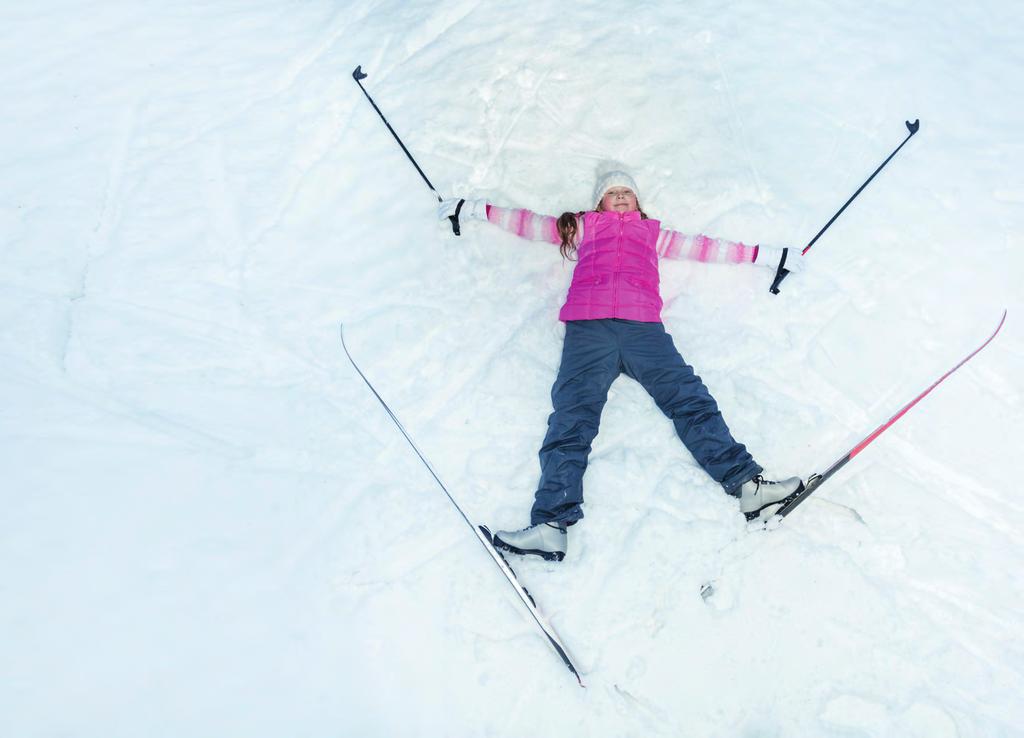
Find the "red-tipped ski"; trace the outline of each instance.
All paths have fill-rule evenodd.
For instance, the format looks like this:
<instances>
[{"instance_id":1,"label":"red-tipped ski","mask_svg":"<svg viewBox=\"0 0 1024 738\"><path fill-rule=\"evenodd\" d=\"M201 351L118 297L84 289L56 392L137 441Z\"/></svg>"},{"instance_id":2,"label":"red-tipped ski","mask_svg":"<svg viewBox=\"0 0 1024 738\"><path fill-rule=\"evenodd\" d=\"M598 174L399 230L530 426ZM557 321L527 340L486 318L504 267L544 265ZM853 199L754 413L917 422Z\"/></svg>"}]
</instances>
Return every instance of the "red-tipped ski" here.
<instances>
[{"instance_id":1,"label":"red-tipped ski","mask_svg":"<svg viewBox=\"0 0 1024 738\"><path fill-rule=\"evenodd\" d=\"M562 661L575 677L581 687L585 685L566 648L553 628L540 611L532 597L526 589L518 580L514 572L502 555L493 545L490 531L484 526L475 526L468 518L404 428L399 420L360 369L350 354L344 341L343 326L339 326L342 345L347 357L358 374L384 408L392 420L468 526L472 529L479 540L512 586L551 646Z\"/></svg>"},{"instance_id":2,"label":"red-tipped ski","mask_svg":"<svg viewBox=\"0 0 1024 738\"><path fill-rule=\"evenodd\" d=\"M773 521L778 522L789 514L820 487L828 479L904 415L915 405L948 377L966 363L990 343L1000 331L1005 321L1007 313L1005 309L996 329L984 342L912 400L901 408L897 413L867 436L834 463L823 474L811 474L802 490L794 493L772 517L765 521L766 526ZM703 583L700 590L701 597L706 601L710 600L716 592L716 578Z\"/></svg>"},{"instance_id":3,"label":"red-tipped ski","mask_svg":"<svg viewBox=\"0 0 1024 738\"><path fill-rule=\"evenodd\" d=\"M901 408L897 413L862 440L821 474L811 474L803 490L789 502L775 513L781 519L789 514L829 478L858 454L947 378L987 346L997 336L1005 321L1007 313L1005 309L996 329L984 342L912 400Z\"/></svg>"}]
</instances>

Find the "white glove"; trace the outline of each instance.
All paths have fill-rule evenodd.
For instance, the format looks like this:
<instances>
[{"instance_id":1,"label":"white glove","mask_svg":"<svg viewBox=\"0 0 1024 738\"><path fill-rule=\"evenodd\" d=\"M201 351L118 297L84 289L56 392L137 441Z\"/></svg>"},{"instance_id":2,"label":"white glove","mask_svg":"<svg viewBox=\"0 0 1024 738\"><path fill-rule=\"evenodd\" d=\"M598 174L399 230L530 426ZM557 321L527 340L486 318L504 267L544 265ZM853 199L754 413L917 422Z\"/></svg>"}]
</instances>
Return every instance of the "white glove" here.
<instances>
[{"instance_id":1,"label":"white glove","mask_svg":"<svg viewBox=\"0 0 1024 738\"><path fill-rule=\"evenodd\" d=\"M788 253L786 248L763 245L759 245L756 264L766 266L773 269L777 268L782 257L783 253L787 253L784 268L790 272L799 272L804 269L805 264L799 248L788 247Z\"/></svg>"},{"instance_id":2,"label":"white glove","mask_svg":"<svg viewBox=\"0 0 1024 738\"><path fill-rule=\"evenodd\" d=\"M459 198L451 198L442 201L438 207L438 216L439 220L443 220L455 216L457 209L460 222L466 220L487 220L487 203L484 199L470 200L466 200ZM457 207L462 203L461 210Z\"/></svg>"}]
</instances>

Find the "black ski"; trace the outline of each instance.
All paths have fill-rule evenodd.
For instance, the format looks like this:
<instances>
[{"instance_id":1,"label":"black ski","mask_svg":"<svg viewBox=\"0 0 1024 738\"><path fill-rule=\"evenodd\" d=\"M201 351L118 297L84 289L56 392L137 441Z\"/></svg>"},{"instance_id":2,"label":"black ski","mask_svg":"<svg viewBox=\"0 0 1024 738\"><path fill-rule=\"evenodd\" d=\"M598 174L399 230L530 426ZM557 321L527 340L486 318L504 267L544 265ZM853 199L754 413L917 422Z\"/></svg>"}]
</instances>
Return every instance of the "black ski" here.
<instances>
[{"instance_id":1,"label":"black ski","mask_svg":"<svg viewBox=\"0 0 1024 738\"><path fill-rule=\"evenodd\" d=\"M353 367L386 411L392 421L397 427L465 522L474 532L477 538L497 565L528 610L532 618L556 653L565 665L575 677L581 687L585 687L580 674L569 655L568 651L551 625L539 610L533 597L519 581L515 573L499 550L493 545L491 532L484 526L475 526L455 500L425 457L420 451L397 417L363 373L349 352L344 340L343 326L340 326L340 335L343 348Z\"/></svg>"}]
</instances>

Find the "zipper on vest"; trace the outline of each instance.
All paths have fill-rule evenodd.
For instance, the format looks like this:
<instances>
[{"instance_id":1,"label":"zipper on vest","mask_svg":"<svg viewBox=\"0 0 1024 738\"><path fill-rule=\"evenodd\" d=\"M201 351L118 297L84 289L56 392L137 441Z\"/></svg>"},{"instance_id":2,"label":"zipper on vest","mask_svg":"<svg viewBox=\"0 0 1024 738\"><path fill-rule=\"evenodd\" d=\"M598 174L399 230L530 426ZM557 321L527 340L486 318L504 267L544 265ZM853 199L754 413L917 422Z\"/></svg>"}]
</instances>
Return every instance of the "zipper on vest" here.
<instances>
[{"instance_id":1,"label":"zipper on vest","mask_svg":"<svg viewBox=\"0 0 1024 738\"><path fill-rule=\"evenodd\" d=\"M619 233L616 246L616 259L615 270L613 276L613 313L617 318L618 314L618 289L621 278L621 258L624 227L624 214L619 213Z\"/></svg>"}]
</instances>

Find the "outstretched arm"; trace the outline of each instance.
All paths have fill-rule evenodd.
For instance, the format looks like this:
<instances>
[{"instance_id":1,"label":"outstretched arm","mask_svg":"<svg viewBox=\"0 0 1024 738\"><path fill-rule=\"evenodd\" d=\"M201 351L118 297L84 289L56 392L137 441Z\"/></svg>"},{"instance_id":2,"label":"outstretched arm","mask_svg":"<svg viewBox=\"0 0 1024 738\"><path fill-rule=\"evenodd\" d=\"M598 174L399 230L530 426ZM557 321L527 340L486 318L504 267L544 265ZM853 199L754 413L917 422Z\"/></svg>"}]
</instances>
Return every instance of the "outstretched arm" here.
<instances>
[{"instance_id":1,"label":"outstretched arm","mask_svg":"<svg viewBox=\"0 0 1024 738\"><path fill-rule=\"evenodd\" d=\"M755 263L758 257L759 247L698 234L692 236L671 230L661 229L656 247L659 258L683 260L687 259L715 263Z\"/></svg>"},{"instance_id":2,"label":"outstretched arm","mask_svg":"<svg viewBox=\"0 0 1024 738\"><path fill-rule=\"evenodd\" d=\"M783 248L761 245L748 245L723 239L712 238L701 234L693 236L670 230L661 229L656 247L659 258L677 259L682 260L686 259L716 263L751 263L776 269L783 252ZM803 265L799 250L790 249L787 267L793 266L793 271L798 271Z\"/></svg>"},{"instance_id":3,"label":"outstretched arm","mask_svg":"<svg viewBox=\"0 0 1024 738\"><path fill-rule=\"evenodd\" d=\"M557 227L557 218L535 213L527 209L511 209L489 204L482 200L465 200L459 212L460 221L473 220L486 220L504 230L525 239L537 241L545 241L557 245L562 242ZM454 214L459 202L458 198L442 202L439 208L439 218L444 219Z\"/></svg>"}]
</instances>

